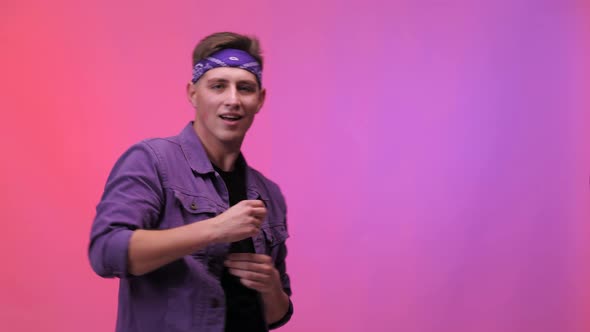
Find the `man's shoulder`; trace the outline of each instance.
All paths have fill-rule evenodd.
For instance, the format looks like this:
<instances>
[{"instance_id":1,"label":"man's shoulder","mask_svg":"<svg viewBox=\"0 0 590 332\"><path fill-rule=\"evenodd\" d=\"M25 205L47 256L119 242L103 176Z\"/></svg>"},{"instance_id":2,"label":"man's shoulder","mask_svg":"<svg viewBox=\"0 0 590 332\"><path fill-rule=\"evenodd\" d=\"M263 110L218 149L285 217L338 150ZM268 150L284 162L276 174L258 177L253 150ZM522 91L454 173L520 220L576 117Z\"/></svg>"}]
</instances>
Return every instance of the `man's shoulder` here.
<instances>
[{"instance_id":1,"label":"man's shoulder","mask_svg":"<svg viewBox=\"0 0 590 332\"><path fill-rule=\"evenodd\" d=\"M148 148L154 152L158 156L163 156L176 152L181 152L181 146L180 141L178 135L174 136L162 137L152 137L144 139L140 141L135 144L137 146L143 146Z\"/></svg>"},{"instance_id":2,"label":"man's shoulder","mask_svg":"<svg viewBox=\"0 0 590 332\"><path fill-rule=\"evenodd\" d=\"M157 166L170 159L174 160L182 157L182 150L177 136L171 136L169 137L155 137L147 138L137 141L126 149L118 159L117 164L124 164L126 165L146 162L155 164Z\"/></svg>"},{"instance_id":3,"label":"man's shoulder","mask_svg":"<svg viewBox=\"0 0 590 332\"><path fill-rule=\"evenodd\" d=\"M179 135L174 136L152 137L144 139L138 143L141 144L145 144L155 148L163 148L178 147L180 146L180 142Z\"/></svg>"}]
</instances>

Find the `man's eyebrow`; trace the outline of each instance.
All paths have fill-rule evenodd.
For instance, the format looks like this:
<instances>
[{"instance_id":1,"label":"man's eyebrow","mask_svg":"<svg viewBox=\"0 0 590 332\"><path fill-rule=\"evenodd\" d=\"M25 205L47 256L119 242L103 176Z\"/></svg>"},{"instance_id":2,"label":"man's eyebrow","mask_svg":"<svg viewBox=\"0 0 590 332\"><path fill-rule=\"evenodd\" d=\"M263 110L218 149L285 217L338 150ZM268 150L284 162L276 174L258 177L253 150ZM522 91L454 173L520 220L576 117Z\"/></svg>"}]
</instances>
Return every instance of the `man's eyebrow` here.
<instances>
[{"instance_id":1,"label":"man's eyebrow","mask_svg":"<svg viewBox=\"0 0 590 332\"><path fill-rule=\"evenodd\" d=\"M256 85L257 83L255 81L251 80L240 80L236 83L241 84L249 84Z\"/></svg>"},{"instance_id":2,"label":"man's eyebrow","mask_svg":"<svg viewBox=\"0 0 590 332\"><path fill-rule=\"evenodd\" d=\"M230 82L231 81L227 79L222 77L214 77L206 80L207 85L208 84L219 83L224 83L226 84ZM239 80L235 83L237 84L256 85L257 85L257 82L253 80L249 79L242 79L244 80Z\"/></svg>"},{"instance_id":3,"label":"man's eyebrow","mask_svg":"<svg viewBox=\"0 0 590 332\"><path fill-rule=\"evenodd\" d=\"M223 78L210 78L212 79L208 79L207 82L208 83L220 82L227 83L228 81L227 79Z\"/></svg>"}]
</instances>

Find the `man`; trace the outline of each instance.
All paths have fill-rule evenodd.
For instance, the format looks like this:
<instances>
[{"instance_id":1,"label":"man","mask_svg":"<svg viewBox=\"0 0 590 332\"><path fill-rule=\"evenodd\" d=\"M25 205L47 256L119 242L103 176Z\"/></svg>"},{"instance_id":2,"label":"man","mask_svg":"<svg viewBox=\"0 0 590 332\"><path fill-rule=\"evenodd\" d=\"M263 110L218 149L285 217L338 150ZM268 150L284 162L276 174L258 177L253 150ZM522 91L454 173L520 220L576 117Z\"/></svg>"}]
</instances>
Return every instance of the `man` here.
<instances>
[{"instance_id":1,"label":"man","mask_svg":"<svg viewBox=\"0 0 590 332\"><path fill-rule=\"evenodd\" d=\"M118 313L116 331L143 331L265 331L284 325L290 318L293 311L289 276L286 272L287 239L286 205L279 187L247 164L240 151L245 135L264 102L266 92L262 85L262 60L257 39L225 31L208 36L197 45L193 53L193 77L187 88L188 99L195 109L195 117L178 136L142 141L126 151L116 163L109 177L92 227L89 251L90 264L99 276L120 278Z\"/></svg>"}]
</instances>

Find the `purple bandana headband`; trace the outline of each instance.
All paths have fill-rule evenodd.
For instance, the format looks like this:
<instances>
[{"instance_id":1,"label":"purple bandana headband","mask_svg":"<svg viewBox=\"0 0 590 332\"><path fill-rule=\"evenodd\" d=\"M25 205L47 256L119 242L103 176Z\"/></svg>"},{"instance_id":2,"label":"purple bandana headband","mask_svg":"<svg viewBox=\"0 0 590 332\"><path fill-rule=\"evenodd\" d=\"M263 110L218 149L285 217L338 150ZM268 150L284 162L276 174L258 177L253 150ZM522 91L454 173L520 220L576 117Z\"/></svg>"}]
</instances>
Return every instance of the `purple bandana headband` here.
<instances>
[{"instance_id":1,"label":"purple bandana headband","mask_svg":"<svg viewBox=\"0 0 590 332\"><path fill-rule=\"evenodd\" d=\"M202 59L194 66L193 70L192 83L196 82L210 69L221 67L233 67L243 69L248 71L255 75L258 81L259 85L261 85L262 68L259 62L251 55L246 51L235 49L223 49L206 58Z\"/></svg>"}]
</instances>

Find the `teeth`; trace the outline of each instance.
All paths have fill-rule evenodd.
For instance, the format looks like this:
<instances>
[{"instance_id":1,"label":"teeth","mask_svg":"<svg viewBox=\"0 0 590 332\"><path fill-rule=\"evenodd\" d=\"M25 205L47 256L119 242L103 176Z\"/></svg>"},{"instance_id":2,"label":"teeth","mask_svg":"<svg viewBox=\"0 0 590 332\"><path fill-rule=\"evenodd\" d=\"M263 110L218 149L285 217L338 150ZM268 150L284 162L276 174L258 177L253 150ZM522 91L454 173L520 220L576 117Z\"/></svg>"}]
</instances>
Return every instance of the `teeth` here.
<instances>
[{"instance_id":1,"label":"teeth","mask_svg":"<svg viewBox=\"0 0 590 332\"><path fill-rule=\"evenodd\" d=\"M221 118L226 119L233 120L237 120L241 118L242 117L236 116L226 116L222 115Z\"/></svg>"}]
</instances>

